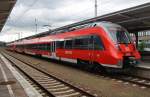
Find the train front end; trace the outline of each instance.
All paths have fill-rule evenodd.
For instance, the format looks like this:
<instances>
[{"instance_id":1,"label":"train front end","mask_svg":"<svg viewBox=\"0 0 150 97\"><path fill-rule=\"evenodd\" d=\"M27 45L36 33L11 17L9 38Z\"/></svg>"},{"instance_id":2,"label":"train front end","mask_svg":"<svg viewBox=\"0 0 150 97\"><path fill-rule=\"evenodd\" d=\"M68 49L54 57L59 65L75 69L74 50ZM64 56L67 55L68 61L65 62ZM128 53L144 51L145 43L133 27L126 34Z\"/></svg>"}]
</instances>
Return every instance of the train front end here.
<instances>
[{"instance_id":1,"label":"train front end","mask_svg":"<svg viewBox=\"0 0 150 97\"><path fill-rule=\"evenodd\" d=\"M105 31L110 39L110 41L112 45L109 49L110 53L111 51L111 56L112 56L117 60L116 63L117 61L117 66L118 68L122 68L135 67L139 62L141 57L138 51L127 30L119 25L111 23L106 23L108 24L103 24L103 27Z\"/></svg>"}]
</instances>

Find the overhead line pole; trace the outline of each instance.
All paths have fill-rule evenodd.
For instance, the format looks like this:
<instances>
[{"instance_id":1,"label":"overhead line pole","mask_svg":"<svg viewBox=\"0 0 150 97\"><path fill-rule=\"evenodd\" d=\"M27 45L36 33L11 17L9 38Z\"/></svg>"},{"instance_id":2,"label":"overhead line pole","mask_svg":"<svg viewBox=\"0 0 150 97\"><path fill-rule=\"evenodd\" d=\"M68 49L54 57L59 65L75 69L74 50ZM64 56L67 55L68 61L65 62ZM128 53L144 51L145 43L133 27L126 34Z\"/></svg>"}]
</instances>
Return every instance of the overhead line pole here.
<instances>
[{"instance_id":1,"label":"overhead line pole","mask_svg":"<svg viewBox=\"0 0 150 97\"><path fill-rule=\"evenodd\" d=\"M97 4L97 0L95 0L95 17L97 17L97 6L98 8Z\"/></svg>"},{"instance_id":2,"label":"overhead line pole","mask_svg":"<svg viewBox=\"0 0 150 97\"><path fill-rule=\"evenodd\" d=\"M37 19L35 17L35 28L36 26L35 31L37 35Z\"/></svg>"}]
</instances>

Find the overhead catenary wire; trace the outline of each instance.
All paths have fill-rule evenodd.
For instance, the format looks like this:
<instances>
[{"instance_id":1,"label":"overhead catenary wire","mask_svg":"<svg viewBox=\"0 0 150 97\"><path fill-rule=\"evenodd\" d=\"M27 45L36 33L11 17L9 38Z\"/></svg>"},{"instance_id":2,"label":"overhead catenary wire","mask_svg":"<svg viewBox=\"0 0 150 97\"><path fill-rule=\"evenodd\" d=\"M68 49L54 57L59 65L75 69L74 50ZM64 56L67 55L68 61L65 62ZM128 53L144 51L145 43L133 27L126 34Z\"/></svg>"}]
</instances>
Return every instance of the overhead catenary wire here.
<instances>
[{"instance_id":1,"label":"overhead catenary wire","mask_svg":"<svg viewBox=\"0 0 150 97\"><path fill-rule=\"evenodd\" d=\"M30 4L28 8L22 12L22 14L19 15L15 20L12 20L13 23L12 23L14 25L15 28L19 22L22 24L24 24L24 19L22 19L25 16L25 14L30 11L31 7L33 7L37 3L38 0L35 0ZM91 11L89 10L87 11L87 9L85 10L85 13L83 13L87 15L90 14ZM83 18L83 15L82 18L81 17L78 17L78 16L80 16L80 14L78 14L77 18L74 19L78 20L80 18L80 19L85 19L85 18ZM12 30L13 28L9 28L6 30L9 31ZM36 22L36 33L37 33L37 22ZM89 15L88 18L93 17ZM96 2L97 0L95 0ZM96 4L96 3L95 3ZM96 6L96 5L95 5ZM73 15L74 16L74 15ZM10 19L11 20L11 19Z\"/></svg>"},{"instance_id":2,"label":"overhead catenary wire","mask_svg":"<svg viewBox=\"0 0 150 97\"><path fill-rule=\"evenodd\" d=\"M39 0L35 0L28 6L28 8L22 12L19 16L13 16L16 17L16 19L12 20L10 15L8 21L11 21L14 27L16 27L18 23L19 22L23 24L23 19L22 18L25 16L26 13L29 12L31 8L34 6ZM8 28L5 31L9 31L12 30L13 28ZM18 1L19 2L19 1ZM3 32L4 32L4 31Z\"/></svg>"}]
</instances>

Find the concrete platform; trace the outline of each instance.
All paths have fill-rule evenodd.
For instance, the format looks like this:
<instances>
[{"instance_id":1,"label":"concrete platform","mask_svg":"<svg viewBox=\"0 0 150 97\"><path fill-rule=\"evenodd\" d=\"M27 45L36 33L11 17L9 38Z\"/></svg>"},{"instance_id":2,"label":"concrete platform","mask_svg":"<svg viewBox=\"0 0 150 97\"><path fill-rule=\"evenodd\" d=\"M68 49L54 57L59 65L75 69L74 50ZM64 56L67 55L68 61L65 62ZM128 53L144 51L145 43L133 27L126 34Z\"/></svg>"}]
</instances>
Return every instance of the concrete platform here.
<instances>
[{"instance_id":1,"label":"concrete platform","mask_svg":"<svg viewBox=\"0 0 150 97\"><path fill-rule=\"evenodd\" d=\"M6 60L0 53L0 97L42 97L41 94L40 94L26 81L21 74L20 75L18 71L16 71L16 70L11 64L8 60Z\"/></svg>"},{"instance_id":2,"label":"concrete platform","mask_svg":"<svg viewBox=\"0 0 150 97\"><path fill-rule=\"evenodd\" d=\"M28 97L25 92L23 88L22 88L20 84L14 77L10 71L2 61L1 59L0 62L0 97Z\"/></svg>"},{"instance_id":3,"label":"concrete platform","mask_svg":"<svg viewBox=\"0 0 150 97\"><path fill-rule=\"evenodd\" d=\"M139 63L137 67L148 69L150 69L150 62L143 62L143 60L140 64Z\"/></svg>"}]
</instances>

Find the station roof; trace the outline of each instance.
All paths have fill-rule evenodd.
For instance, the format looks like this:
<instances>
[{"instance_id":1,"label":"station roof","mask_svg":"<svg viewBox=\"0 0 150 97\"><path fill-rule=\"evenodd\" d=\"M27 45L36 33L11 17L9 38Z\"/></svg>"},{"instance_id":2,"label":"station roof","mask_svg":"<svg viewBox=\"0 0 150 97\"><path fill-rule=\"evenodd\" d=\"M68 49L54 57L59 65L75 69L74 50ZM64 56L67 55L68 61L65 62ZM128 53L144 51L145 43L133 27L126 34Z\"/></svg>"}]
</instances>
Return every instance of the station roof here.
<instances>
[{"instance_id":1,"label":"station roof","mask_svg":"<svg viewBox=\"0 0 150 97\"><path fill-rule=\"evenodd\" d=\"M86 20L79 22L68 25L58 28L54 29L57 30L59 30L72 27L88 23L91 23L97 21L108 21L119 24L123 26L127 29L128 29L129 32L136 32L144 30L150 30L150 3L148 3L134 7L126 9L116 12L100 16ZM49 33L50 32L45 32L47 33L43 33L33 36L33 37L45 35Z\"/></svg>"},{"instance_id":2,"label":"station roof","mask_svg":"<svg viewBox=\"0 0 150 97\"><path fill-rule=\"evenodd\" d=\"M150 3L148 3L134 7L126 9L116 12L100 16L90 19L79 22L69 25L59 28L59 29L67 27L69 27L82 24L87 23L88 23L96 21L107 21L119 24L123 26L131 32L139 31L144 30L150 30Z\"/></svg>"},{"instance_id":3,"label":"station roof","mask_svg":"<svg viewBox=\"0 0 150 97\"><path fill-rule=\"evenodd\" d=\"M150 3L148 3L140 5L130 8L119 11L104 15L89 19L79 22L68 25L58 28L57 28L52 31L55 31L69 28L84 24L89 23L95 22L98 21L107 21L119 24L126 28L130 32L136 32L144 30L150 30ZM44 36L50 34L50 32L48 31L46 32L45 32L32 36L27 37L25 38L30 38Z\"/></svg>"},{"instance_id":4,"label":"station roof","mask_svg":"<svg viewBox=\"0 0 150 97\"><path fill-rule=\"evenodd\" d=\"M16 2L16 0L0 0L0 32L2 30L3 26L4 26L7 19L10 14L11 11L13 7Z\"/></svg>"}]
</instances>

